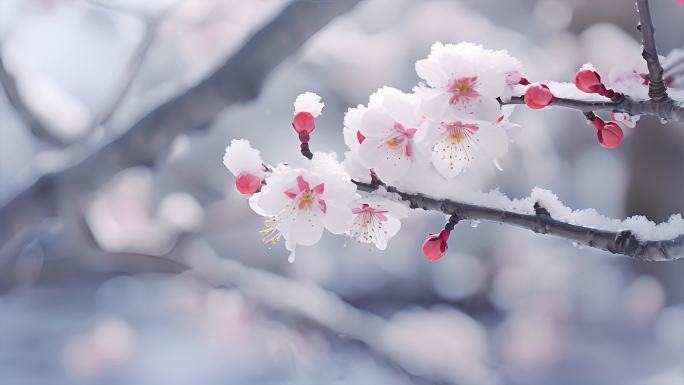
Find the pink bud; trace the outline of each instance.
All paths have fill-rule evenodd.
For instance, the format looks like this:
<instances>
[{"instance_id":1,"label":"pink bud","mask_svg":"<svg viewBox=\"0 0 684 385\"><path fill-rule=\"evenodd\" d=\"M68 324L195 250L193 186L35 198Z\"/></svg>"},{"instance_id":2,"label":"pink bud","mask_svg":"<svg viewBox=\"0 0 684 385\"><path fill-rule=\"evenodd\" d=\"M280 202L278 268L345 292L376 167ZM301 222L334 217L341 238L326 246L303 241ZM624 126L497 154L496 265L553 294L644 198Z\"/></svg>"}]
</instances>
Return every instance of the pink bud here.
<instances>
[{"instance_id":1,"label":"pink bud","mask_svg":"<svg viewBox=\"0 0 684 385\"><path fill-rule=\"evenodd\" d=\"M592 121L591 119L591 123L594 128L599 131L603 129L605 127L605 123L602 119L598 117L594 117Z\"/></svg>"},{"instance_id":2,"label":"pink bud","mask_svg":"<svg viewBox=\"0 0 684 385\"><path fill-rule=\"evenodd\" d=\"M605 88L601 81L600 75L596 71L590 70L581 70L576 74L575 81L576 87L580 90L586 93L596 93L601 89Z\"/></svg>"},{"instance_id":3,"label":"pink bud","mask_svg":"<svg viewBox=\"0 0 684 385\"><path fill-rule=\"evenodd\" d=\"M308 112L298 112L294 117L292 123L293 129L299 134L305 133L309 134L314 130L315 126L314 122L314 118L312 114Z\"/></svg>"},{"instance_id":4,"label":"pink bud","mask_svg":"<svg viewBox=\"0 0 684 385\"><path fill-rule=\"evenodd\" d=\"M603 128L597 131L598 140L601 146L605 148L616 148L620 144L622 140L624 135L622 130L619 125L614 122L609 122L604 124Z\"/></svg>"},{"instance_id":5,"label":"pink bud","mask_svg":"<svg viewBox=\"0 0 684 385\"><path fill-rule=\"evenodd\" d=\"M443 257L448 248L447 240L448 240L450 234L450 230L443 230L438 234L430 234L427 239L423 242L422 249L423 253L428 260L434 261L439 259Z\"/></svg>"},{"instance_id":6,"label":"pink bud","mask_svg":"<svg viewBox=\"0 0 684 385\"><path fill-rule=\"evenodd\" d=\"M537 83L530 86L527 89L524 96L524 100L528 107L532 109L540 109L547 106L552 102L554 97L553 95L546 85Z\"/></svg>"},{"instance_id":7,"label":"pink bud","mask_svg":"<svg viewBox=\"0 0 684 385\"><path fill-rule=\"evenodd\" d=\"M246 172L241 172L237 177L235 184L238 191L242 194L252 194L258 191L261 186L261 179L257 176L253 174Z\"/></svg>"}]
</instances>

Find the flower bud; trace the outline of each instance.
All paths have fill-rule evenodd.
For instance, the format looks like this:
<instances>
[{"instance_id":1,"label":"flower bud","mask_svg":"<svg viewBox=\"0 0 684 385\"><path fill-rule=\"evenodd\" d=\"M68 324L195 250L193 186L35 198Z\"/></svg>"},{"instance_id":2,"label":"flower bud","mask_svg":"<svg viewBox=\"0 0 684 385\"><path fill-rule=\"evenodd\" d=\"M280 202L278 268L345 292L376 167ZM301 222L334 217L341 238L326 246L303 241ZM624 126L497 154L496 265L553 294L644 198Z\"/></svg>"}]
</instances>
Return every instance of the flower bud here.
<instances>
[{"instance_id":1,"label":"flower bud","mask_svg":"<svg viewBox=\"0 0 684 385\"><path fill-rule=\"evenodd\" d=\"M624 135L622 130L619 125L614 122L607 122L602 129L598 130L597 133L599 144L605 148L616 148L620 144L622 140Z\"/></svg>"},{"instance_id":2,"label":"flower bud","mask_svg":"<svg viewBox=\"0 0 684 385\"><path fill-rule=\"evenodd\" d=\"M294 117L292 123L293 129L299 134L305 133L308 134L314 130L315 126L314 121L314 117L311 113L307 112L298 112Z\"/></svg>"},{"instance_id":3,"label":"flower bud","mask_svg":"<svg viewBox=\"0 0 684 385\"><path fill-rule=\"evenodd\" d=\"M448 248L447 240L448 240L450 234L450 230L443 230L438 234L430 234L427 239L423 242L422 249L423 253L428 260L434 261L439 259L443 257Z\"/></svg>"},{"instance_id":4,"label":"flower bud","mask_svg":"<svg viewBox=\"0 0 684 385\"><path fill-rule=\"evenodd\" d=\"M258 191L261 186L261 179L257 176L253 174L246 172L241 172L237 177L235 184L237 190L242 194L252 194Z\"/></svg>"},{"instance_id":5,"label":"flower bud","mask_svg":"<svg viewBox=\"0 0 684 385\"><path fill-rule=\"evenodd\" d=\"M596 93L603 88L605 88L601 81L600 75L596 71L590 70L580 70L576 75L575 80L575 84L578 89L586 93Z\"/></svg>"},{"instance_id":6,"label":"flower bud","mask_svg":"<svg viewBox=\"0 0 684 385\"><path fill-rule=\"evenodd\" d=\"M534 109L540 109L549 105L553 100L554 96L546 85L537 83L530 86L527 89L524 96L524 100L528 107Z\"/></svg>"}]
</instances>

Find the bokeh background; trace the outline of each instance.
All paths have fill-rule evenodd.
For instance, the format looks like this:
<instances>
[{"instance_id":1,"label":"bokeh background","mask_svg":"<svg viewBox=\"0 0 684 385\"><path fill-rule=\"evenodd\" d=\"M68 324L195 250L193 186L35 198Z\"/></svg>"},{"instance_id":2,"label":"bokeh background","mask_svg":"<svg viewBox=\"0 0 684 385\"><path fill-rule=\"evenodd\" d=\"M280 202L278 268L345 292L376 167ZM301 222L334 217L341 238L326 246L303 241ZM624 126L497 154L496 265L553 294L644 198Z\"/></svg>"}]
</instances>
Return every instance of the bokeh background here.
<instances>
[{"instance_id":1,"label":"bokeh background","mask_svg":"<svg viewBox=\"0 0 684 385\"><path fill-rule=\"evenodd\" d=\"M0 385L155 384L613 384L684 385L684 262L642 263L573 245L569 242L494 223L458 224L447 256L434 264L423 259L419 247L425 235L444 226L441 214L414 212L384 253L328 234L319 245L298 250L297 262L290 264L282 244L269 249L260 242L261 218L251 212L220 160L231 138L248 138L272 164L298 157L298 143L289 126L294 96L309 89L322 95L327 105L311 144L316 149L343 153L342 118L347 108L364 102L376 88L388 84L407 91L418 81L412 63L428 54L432 42L470 41L505 50L522 60L528 79L568 81L582 64L590 60L605 75L614 64L639 61L640 45L634 4L619 0L360 0L310 0L291 3L283 0L4 0L0 2L1 72L5 92L0 93L0 209ZM499 189L512 197L525 197L534 186L551 189L571 208L593 208L614 218L642 214L658 222L684 210L684 127L644 117L616 151L602 149L580 113L555 108L532 112L520 107L511 119L523 125L522 133L502 164L505 171L466 176L464 182L479 190ZM684 46L684 8L674 0L658 0L651 3L660 53Z\"/></svg>"}]
</instances>

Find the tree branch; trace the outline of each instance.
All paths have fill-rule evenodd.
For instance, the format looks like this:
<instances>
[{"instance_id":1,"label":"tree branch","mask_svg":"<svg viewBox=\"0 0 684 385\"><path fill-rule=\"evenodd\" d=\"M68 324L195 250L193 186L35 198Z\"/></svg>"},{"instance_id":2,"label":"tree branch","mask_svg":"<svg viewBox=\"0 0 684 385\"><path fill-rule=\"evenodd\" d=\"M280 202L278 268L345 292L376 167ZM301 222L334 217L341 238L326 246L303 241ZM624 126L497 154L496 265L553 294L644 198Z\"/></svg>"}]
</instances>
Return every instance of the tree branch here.
<instances>
[{"instance_id":1,"label":"tree branch","mask_svg":"<svg viewBox=\"0 0 684 385\"><path fill-rule=\"evenodd\" d=\"M554 98L550 106L555 106L573 109L583 112L602 111L611 111L628 113L631 115L649 115L658 117L669 121L684 122L684 106L681 102L668 98L657 100L654 99L641 101L636 101L624 95L621 100L615 101L586 101L563 98ZM522 96L513 96L509 102L502 103L502 105L513 104L525 104Z\"/></svg>"},{"instance_id":2,"label":"tree branch","mask_svg":"<svg viewBox=\"0 0 684 385\"><path fill-rule=\"evenodd\" d=\"M666 88L663 78L663 69L659 61L654 35L654 27L652 21L648 0L637 0L637 4L640 22L639 29L642 35L643 47L642 56L646 61L649 73L649 96L652 100L657 101L668 99Z\"/></svg>"},{"instance_id":3,"label":"tree branch","mask_svg":"<svg viewBox=\"0 0 684 385\"><path fill-rule=\"evenodd\" d=\"M103 185L120 171L135 165L154 165L158 157L167 152L175 137L182 132L198 131L208 126L217 114L229 105L248 101L256 98L265 79L280 63L293 54L313 35L336 17L352 9L360 0L325 2L295 0L285 7L280 14L256 33L215 72L184 93L180 94L151 111L126 132L95 148L87 154L72 160L64 167L55 171L36 176L0 207L0 245L10 239L15 232L55 215L65 205L82 202L90 193Z\"/></svg>"},{"instance_id":4,"label":"tree branch","mask_svg":"<svg viewBox=\"0 0 684 385\"><path fill-rule=\"evenodd\" d=\"M630 230L611 231L576 225L554 219L547 210L538 203L534 204L535 214L523 214L511 211L442 199L438 199L419 194L414 194L403 192L392 186L386 186L376 181L369 183L353 181L359 190L370 193L374 192L381 188L408 203L411 208L415 209L420 208L424 210L438 211L448 215L456 215L463 219L484 220L502 223L528 229L536 233L555 235L590 247L628 256L644 261L669 261L684 258L684 234L669 240L655 241L638 239Z\"/></svg>"}]
</instances>

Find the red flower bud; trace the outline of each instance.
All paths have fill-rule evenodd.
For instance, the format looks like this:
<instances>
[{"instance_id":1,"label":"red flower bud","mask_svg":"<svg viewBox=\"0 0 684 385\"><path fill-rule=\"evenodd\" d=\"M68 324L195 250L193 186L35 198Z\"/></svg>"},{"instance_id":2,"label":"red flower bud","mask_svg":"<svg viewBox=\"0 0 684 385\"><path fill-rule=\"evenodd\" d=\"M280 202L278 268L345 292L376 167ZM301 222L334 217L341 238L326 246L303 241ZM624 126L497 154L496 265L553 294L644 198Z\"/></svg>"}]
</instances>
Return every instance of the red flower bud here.
<instances>
[{"instance_id":1,"label":"red flower bud","mask_svg":"<svg viewBox=\"0 0 684 385\"><path fill-rule=\"evenodd\" d=\"M537 83L530 86L527 89L524 96L524 100L528 107L534 109L540 109L549 105L553 100L554 96L546 85Z\"/></svg>"},{"instance_id":2,"label":"red flower bud","mask_svg":"<svg viewBox=\"0 0 684 385\"><path fill-rule=\"evenodd\" d=\"M252 194L258 191L261 186L261 179L257 176L253 174L246 172L241 172L237 177L235 184L237 190L242 194Z\"/></svg>"},{"instance_id":3,"label":"red flower bud","mask_svg":"<svg viewBox=\"0 0 684 385\"><path fill-rule=\"evenodd\" d=\"M602 119L598 117L594 117L592 121L591 119L591 123L594 128L599 131L603 129L605 125L605 123Z\"/></svg>"},{"instance_id":4,"label":"red flower bud","mask_svg":"<svg viewBox=\"0 0 684 385\"><path fill-rule=\"evenodd\" d=\"M312 114L308 112L299 112L293 117L292 125L295 131L299 134L305 133L309 134L315 129L314 118Z\"/></svg>"},{"instance_id":5,"label":"red flower bud","mask_svg":"<svg viewBox=\"0 0 684 385\"><path fill-rule=\"evenodd\" d=\"M428 260L434 261L439 259L443 257L448 248L447 240L448 240L450 234L450 230L443 230L438 234L430 234L427 239L423 242L422 249L423 253Z\"/></svg>"},{"instance_id":6,"label":"red flower bud","mask_svg":"<svg viewBox=\"0 0 684 385\"><path fill-rule=\"evenodd\" d=\"M601 89L605 88L601 81L600 75L596 71L590 70L581 70L576 74L575 81L576 87L580 90L586 93L596 93Z\"/></svg>"},{"instance_id":7,"label":"red flower bud","mask_svg":"<svg viewBox=\"0 0 684 385\"><path fill-rule=\"evenodd\" d=\"M599 144L605 148L616 148L620 144L622 140L624 135L622 130L619 125L614 122L609 122L604 124L603 128L598 130L597 133Z\"/></svg>"}]
</instances>

